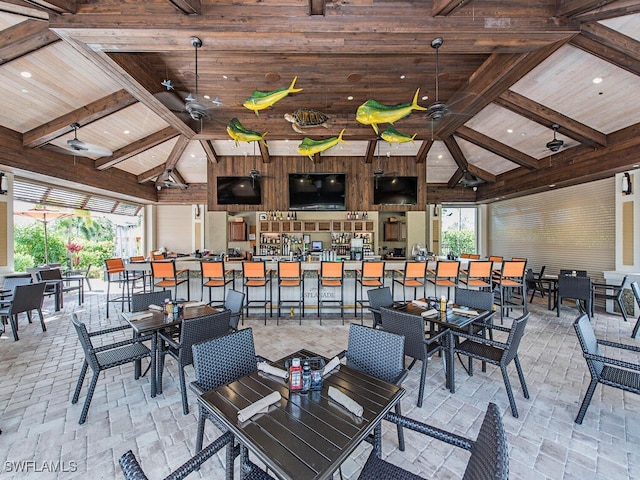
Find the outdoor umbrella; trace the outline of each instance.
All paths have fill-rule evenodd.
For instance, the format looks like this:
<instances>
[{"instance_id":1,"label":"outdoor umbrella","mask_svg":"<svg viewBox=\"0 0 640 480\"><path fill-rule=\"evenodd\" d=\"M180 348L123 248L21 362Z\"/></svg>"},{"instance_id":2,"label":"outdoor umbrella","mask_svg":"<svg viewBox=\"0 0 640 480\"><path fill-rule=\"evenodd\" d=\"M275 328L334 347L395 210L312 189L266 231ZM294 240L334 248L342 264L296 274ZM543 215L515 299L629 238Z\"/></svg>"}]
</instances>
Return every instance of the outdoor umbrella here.
<instances>
[{"instance_id":1,"label":"outdoor umbrella","mask_svg":"<svg viewBox=\"0 0 640 480\"><path fill-rule=\"evenodd\" d=\"M45 263L48 264L48 246L47 223L52 220L73 216L73 214L54 210L49 210L45 208L36 208L17 213L20 215L30 217L43 222L44 226L44 237L45 259Z\"/></svg>"}]
</instances>

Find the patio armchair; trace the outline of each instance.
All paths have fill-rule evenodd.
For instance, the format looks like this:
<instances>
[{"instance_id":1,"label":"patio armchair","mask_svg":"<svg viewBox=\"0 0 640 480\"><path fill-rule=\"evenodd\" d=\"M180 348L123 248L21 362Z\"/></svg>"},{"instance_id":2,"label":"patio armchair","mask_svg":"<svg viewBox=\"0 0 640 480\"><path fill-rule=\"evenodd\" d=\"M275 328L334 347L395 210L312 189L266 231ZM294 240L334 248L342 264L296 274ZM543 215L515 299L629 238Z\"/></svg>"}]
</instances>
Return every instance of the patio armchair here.
<instances>
[{"instance_id":1,"label":"patio armchair","mask_svg":"<svg viewBox=\"0 0 640 480\"><path fill-rule=\"evenodd\" d=\"M595 305L595 300L598 299L611 300L616 302L625 322L628 321L626 309L622 301L622 296L624 291L624 287L628 276L625 276L619 285L603 283L592 283L593 294L593 298L591 316L593 316Z\"/></svg>"},{"instance_id":2,"label":"patio armchair","mask_svg":"<svg viewBox=\"0 0 640 480\"><path fill-rule=\"evenodd\" d=\"M70 269L64 272L64 277L79 277L79 276L83 278L83 283L85 281L90 292L92 289L89 278L90 272L92 265L90 264L84 269Z\"/></svg>"},{"instance_id":3,"label":"patio armchair","mask_svg":"<svg viewBox=\"0 0 640 480\"><path fill-rule=\"evenodd\" d=\"M640 285L636 282L632 282L631 284L631 288L635 298L637 304L640 306ZM636 336L640 327L640 314L637 320L632 332L631 336L632 338L636 338Z\"/></svg>"},{"instance_id":4,"label":"patio armchair","mask_svg":"<svg viewBox=\"0 0 640 480\"><path fill-rule=\"evenodd\" d=\"M27 284L15 286L14 292L8 304L4 303L0 309L0 316L3 326L6 320L10 323L15 341L19 341L18 332L18 315L23 312L27 313L29 322L31 323L30 311L36 310L39 315L42 331L46 333L46 328L42 311L42 307L46 283L41 283Z\"/></svg>"},{"instance_id":5,"label":"patio armchair","mask_svg":"<svg viewBox=\"0 0 640 480\"><path fill-rule=\"evenodd\" d=\"M485 416L477 437L475 441L391 412L384 419L403 427L463 449L468 450L470 454L464 474L462 478L466 480L509 480L509 464L508 445L500 411L494 403L489 403ZM381 441L379 440L374 447L358 478L364 480L394 479L399 480L419 480L423 478L380 458L381 452ZM380 425L377 429L377 438L380 439Z\"/></svg>"},{"instance_id":6,"label":"patio armchair","mask_svg":"<svg viewBox=\"0 0 640 480\"><path fill-rule=\"evenodd\" d=\"M238 325L242 316L242 311L244 303L245 294L236 290L229 290L226 295L225 300L223 307L230 311L229 328L230 332L238 330Z\"/></svg>"},{"instance_id":7,"label":"patio armchair","mask_svg":"<svg viewBox=\"0 0 640 480\"><path fill-rule=\"evenodd\" d=\"M598 383L634 393L640 395L640 364L619 359L624 352L635 352L635 358L640 351L640 347L596 339L592 326L586 313L582 313L574 322L574 327L591 376L591 380L575 420L577 424L581 425ZM610 347L612 353L606 356L601 351L600 346Z\"/></svg>"},{"instance_id":8,"label":"patio armchair","mask_svg":"<svg viewBox=\"0 0 640 480\"><path fill-rule=\"evenodd\" d=\"M560 317L560 311L563 299L567 298L584 302L586 311L590 316L593 310L592 308L593 294L591 278L584 276L579 276L565 275L561 274L558 278L557 297L557 302L556 306L557 310L557 316Z\"/></svg>"},{"instance_id":9,"label":"patio armchair","mask_svg":"<svg viewBox=\"0 0 640 480\"><path fill-rule=\"evenodd\" d=\"M376 328L382 325L380 310L380 307L392 307L394 303L392 293L390 287L380 287L382 288L371 289L367 291L369 302L369 311L371 312L373 320L373 328Z\"/></svg>"},{"instance_id":10,"label":"patio armchair","mask_svg":"<svg viewBox=\"0 0 640 480\"><path fill-rule=\"evenodd\" d=\"M542 298L544 298L546 289L544 284L541 282L546 266L542 266L539 272L534 272L531 268L527 269L525 277L526 285L527 290L531 292L531 296L528 303L532 303L536 293L539 293Z\"/></svg>"}]
</instances>

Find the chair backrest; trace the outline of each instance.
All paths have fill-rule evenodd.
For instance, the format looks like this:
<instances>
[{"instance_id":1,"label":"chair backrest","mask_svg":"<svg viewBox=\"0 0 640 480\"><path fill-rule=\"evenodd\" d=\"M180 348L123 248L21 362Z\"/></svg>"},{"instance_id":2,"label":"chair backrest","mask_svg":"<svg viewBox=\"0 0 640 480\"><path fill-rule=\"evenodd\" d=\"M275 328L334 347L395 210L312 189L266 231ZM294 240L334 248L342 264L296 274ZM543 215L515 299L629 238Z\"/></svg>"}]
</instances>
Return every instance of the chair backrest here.
<instances>
[{"instance_id":1,"label":"chair backrest","mask_svg":"<svg viewBox=\"0 0 640 480\"><path fill-rule=\"evenodd\" d=\"M576 270L560 269L559 274L560 275L564 275L582 277L587 277L588 275L586 270Z\"/></svg>"},{"instance_id":2,"label":"chair backrest","mask_svg":"<svg viewBox=\"0 0 640 480\"><path fill-rule=\"evenodd\" d=\"M517 261L509 260L511 261L503 261L502 264L501 274L502 278L519 279L523 279L525 274L526 261L517 260Z\"/></svg>"},{"instance_id":3,"label":"chair backrest","mask_svg":"<svg viewBox=\"0 0 640 480\"><path fill-rule=\"evenodd\" d=\"M243 274L244 278L258 278L262 279L266 278L266 265L264 261L242 261Z\"/></svg>"},{"instance_id":4,"label":"chair backrest","mask_svg":"<svg viewBox=\"0 0 640 480\"><path fill-rule=\"evenodd\" d=\"M371 289L367 290L369 302L371 308L378 309L381 307L391 307L393 304L393 300L390 287L381 287L379 288Z\"/></svg>"},{"instance_id":5,"label":"chair backrest","mask_svg":"<svg viewBox=\"0 0 640 480\"><path fill-rule=\"evenodd\" d=\"M417 278L423 278L425 277L427 262L405 262L404 279Z\"/></svg>"},{"instance_id":6,"label":"chair backrest","mask_svg":"<svg viewBox=\"0 0 640 480\"><path fill-rule=\"evenodd\" d=\"M193 346L193 360L196 382L200 388L206 391L228 383L257 370L257 364L252 329L248 328L230 334L215 338Z\"/></svg>"},{"instance_id":7,"label":"chair backrest","mask_svg":"<svg viewBox=\"0 0 640 480\"><path fill-rule=\"evenodd\" d=\"M163 290L165 291L160 291L145 293L138 293L132 294L131 305L131 312L137 312L147 310L151 304L162 306L165 299L170 300L172 299L172 294L170 290Z\"/></svg>"},{"instance_id":8,"label":"chair backrest","mask_svg":"<svg viewBox=\"0 0 640 480\"><path fill-rule=\"evenodd\" d=\"M424 321L422 317L384 307L380 307L381 319L385 331L405 337L405 346L404 351L406 355L419 360L425 361L427 357L427 349L425 344Z\"/></svg>"},{"instance_id":9,"label":"chair backrest","mask_svg":"<svg viewBox=\"0 0 640 480\"><path fill-rule=\"evenodd\" d=\"M584 355L591 355L602 356L598 343L591 324L588 315L585 313L578 316L573 325L575 330L582 350ZM592 377L596 377L600 375L603 369L604 365L602 362L584 357L586 361Z\"/></svg>"},{"instance_id":10,"label":"chair backrest","mask_svg":"<svg viewBox=\"0 0 640 480\"><path fill-rule=\"evenodd\" d=\"M170 278L175 279L176 275L176 269L174 261L151 261L152 274L154 278Z\"/></svg>"},{"instance_id":11,"label":"chair backrest","mask_svg":"<svg viewBox=\"0 0 640 480\"><path fill-rule=\"evenodd\" d=\"M41 309L43 304L46 284L43 282L15 286L13 298L9 310L11 315L30 311L36 309Z\"/></svg>"},{"instance_id":12,"label":"chair backrest","mask_svg":"<svg viewBox=\"0 0 640 480\"><path fill-rule=\"evenodd\" d=\"M493 292L480 291L455 287L455 303L458 305L481 309L492 312L494 299Z\"/></svg>"},{"instance_id":13,"label":"chair backrest","mask_svg":"<svg viewBox=\"0 0 640 480\"><path fill-rule=\"evenodd\" d=\"M343 278L344 270L344 262L338 261L321 261L320 274L321 278L341 279Z\"/></svg>"},{"instance_id":14,"label":"chair backrest","mask_svg":"<svg viewBox=\"0 0 640 480\"><path fill-rule=\"evenodd\" d=\"M278 262L278 276L281 280L284 279L301 279L301 265L299 261L291 262L286 261L284 262Z\"/></svg>"},{"instance_id":15,"label":"chair backrest","mask_svg":"<svg viewBox=\"0 0 640 480\"><path fill-rule=\"evenodd\" d=\"M130 262L142 262L146 260L144 256L131 256L129 259Z\"/></svg>"},{"instance_id":16,"label":"chair backrest","mask_svg":"<svg viewBox=\"0 0 640 480\"><path fill-rule=\"evenodd\" d=\"M197 343L201 343L210 339L222 336L229 332L229 321L231 313L228 309L215 314L184 320L181 325L180 332L180 348L178 360L181 366L192 365L193 359L192 346Z\"/></svg>"},{"instance_id":17,"label":"chair backrest","mask_svg":"<svg viewBox=\"0 0 640 480\"><path fill-rule=\"evenodd\" d=\"M527 262L528 259L523 257L513 257L512 256L511 261L522 261Z\"/></svg>"},{"instance_id":18,"label":"chair backrest","mask_svg":"<svg viewBox=\"0 0 640 480\"><path fill-rule=\"evenodd\" d=\"M162 253L153 253L152 255L152 259L155 260L163 260L166 258L164 254Z\"/></svg>"},{"instance_id":19,"label":"chair backrest","mask_svg":"<svg viewBox=\"0 0 640 480\"><path fill-rule=\"evenodd\" d=\"M203 279L210 278L223 279L225 270L223 260L217 261L200 261L201 269L201 274Z\"/></svg>"},{"instance_id":20,"label":"chair backrest","mask_svg":"<svg viewBox=\"0 0 640 480\"><path fill-rule=\"evenodd\" d=\"M404 337L389 332L351 323L349 333L346 365L364 373L388 382L395 382L404 370Z\"/></svg>"},{"instance_id":21,"label":"chair backrest","mask_svg":"<svg viewBox=\"0 0 640 480\"><path fill-rule=\"evenodd\" d=\"M16 286L21 285L26 285L32 283L32 278L30 275L26 276L5 277L3 285L3 289L12 291L14 293Z\"/></svg>"},{"instance_id":22,"label":"chair backrest","mask_svg":"<svg viewBox=\"0 0 640 480\"><path fill-rule=\"evenodd\" d=\"M470 261L468 268L468 278L490 278L493 266L493 261Z\"/></svg>"},{"instance_id":23,"label":"chair backrest","mask_svg":"<svg viewBox=\"0 0 640 480\"><path fill-rule=\"evenodd\" d=\"M494 403L489 403L488 408L476 440L473 445L464 475L462 480L509 480L509 463L508 446L504 427L499 409Z\"/></svg>"},{"instance_id":24,"label":"chair backrest","mask_svg":"<svg viewBox=\"0 0 640 480\"><path fill-rule=\"evenodd\" d=\"M119 273L123 273L125 270L124 261L120 258L112 258L110 259L105 259L104 264L105 262L105 269L108 275Z\"/></svg>"},{"instance_id":25,"label":"chair backrest","mask_svg":"<svg viewBox=\"0 0 640 480\"><path fill-rule=\"evenodd\" d=\"M93 350L93 346L85 324L79 321L76 313L73 313L71 319L72 319L72 323L76 331L81 345L84 351L86 361L93 371L99 371L99 364L95 353Z\"/></svg>"},{"instance_id":26,"label":"chair backrest","mask_svg":"<svg viewBox=\"0 0 640 480\"><path fill-rule=\"evenodd\" d=\"M474 260L478 260L480 259L480 255L478 254L469 254L469 259Z\"/></svg>"},{"instance_id":27,"label":"chair backrest","mask_svg":"<svg viewBox=\"0 0 640 480\"><path fill-rule=\"evenodd\" d=\"M503 257L501 256L489 256L489 260L493 262L501 263L503 261Z\"/></svg>"},{"instance_id":28,"label":"chair backrest","mask_svg":"<svg viewBox=\"0 0 640 480\"><path fill-rule=\"evenodd\" d=\"M505 343L507 345L504 351L501 362L507 364L514 359L518 352L519 345L524 334L524 332L530 313L527 313L513 321L508 337Z\"/></svg>"},{"instance_id":29,"label":"chair backrest","mask_svg":"<svg viewBox=\"0 0 640 480\"><path fill-rule=\"evenodd\" d=\"M586 300L591 300L592 292L591 277L583 277L567 275L559 275L558 280L558 297Z\"/></svg>"},{"instance_id":30,"label":"chair backrest","mask_svg":"<svg viewBox=\"0 0 640 480\"><path fill-rule=\"evenodd\" d=\"M37 275L40 281L62 280L62 274L59 268L53 268L51 269L42 269L37 272Z\"/></svg>"},{"instance_id":31,"label":"chair backrest","mask_svg":"<svg viewBox=\"0 0 640 480\"><path fill-rule=\"evenodd\" d=\"M464 259L468 259L470 256L470 254L468 253L461 253L460 256L460 258Z\"/></svg>"},{"instance_id":32,"label":"chair backrest","mask_svg":"<svg viewBox=\"0 0 640 480\"><path fill-rule=\"evenodd\" d=\"M244 304L245 293L234 290L229 290L226 295L224 306L227 309L231 312L229 327L233 329L233 330L237 330L238 324L241 317L242 312L242 308Z\"/></svg>"},{"instance_id":33,"label":"chair backrest","mask_svg":"<svg viewBox=\"0 0 640 480\"><path fill-rule=\"evenodd\" d=\"M637 281L636 283L635 281L630 284L630 286L635 298L637 304L640 306L640 286Z\"/></svg>"},{"instance_id":34,"label":"chair backrest","mask_svg":"<svg viewBox=\"0 0 640 480\"><path fill-rule=\"evenodd\" d=\"M437 262L436 269L436 278L458 278L460 265L459 261L449 261L441 260Z\"/></svg>"},{"instance_id":35,"label":"chair backrest","mask_svg":"<svg viewBox=\"0 0 640 480\"><path fill-rule=\"evenodd\" d=\"M378 261L362 261L362 278L380 278L384 276L384 270L385 266L384 262Z\"/></svg>"}]
</instances>

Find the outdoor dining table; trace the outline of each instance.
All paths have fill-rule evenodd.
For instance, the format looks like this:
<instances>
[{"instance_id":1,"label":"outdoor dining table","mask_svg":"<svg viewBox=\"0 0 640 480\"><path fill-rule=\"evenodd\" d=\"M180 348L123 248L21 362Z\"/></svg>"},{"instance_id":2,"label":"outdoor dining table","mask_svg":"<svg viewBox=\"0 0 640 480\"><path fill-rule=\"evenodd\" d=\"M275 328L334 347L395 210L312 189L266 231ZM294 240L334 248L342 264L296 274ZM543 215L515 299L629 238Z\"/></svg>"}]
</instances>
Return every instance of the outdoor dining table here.
<instances>
[{"instance_id":1,"label":"outdoor dining table","mask_svg":"<svg viewBox=\"0 0 640 480\"><path fill-rule=\"evenodd\" d=\"M446 331L445 359L446 377L446 387L455 394L454 368L454 332L467 330L469 334L473 334L473 324L476 322L482 322L490 316L492 311L475 308L471 308L461 305L454 304L447 308L446 312L438 311L435 315L425 316L421 315L427 310L411 302L405 304L396 306L393 308L422 318L433 326L437 327L438 331ZM421 299L420 302L427 302L427 299Z\"/></svg>"},{"instance_id":2,"label":"outdoor dining table","mask_svg":"<svg viewBox=\"0 0 640 480\"><path fill-rule=\"evenodd\" d=\"M159 331L179 326L183 320L192 319L214 314L218 312L218 310L208 305L194 303L194 306L189 306L187 301L181 315L175 316L170 314L166 314L159 310L152 309L138 312L122 312L121 316L132 328L136 336L152 334L154 339L153 343L157 349L161 348L157 338ZM158 378L152 379L152 396L155 396L158 383ZM135 364L135 371L136 377L140 375L141 369L141 363L138 359ZM158 364L160 352L158 350L156 357ZM159 375L159 369L155 368L156 375Z\"/></svg>"},{"instance_id":3,"label":"outdoor dining table","mask_svg":"<svg viewBox=\"0 0 640 480\"><path fill-rule=\"evenodd\" d=\"M223 424L254 455L267 465L277 478L285 480L321 480L331 478L333 473L368 435L379 425L385 414L389 412L405 393L403 388L375 378L341 364L339 368L324 377L321 390L304 393L290 392L286 380L256 371L230 383L203 394L198 399L202 406ZM238 418L238 411L276 391L281 395L281 400L271 407L267 413L257 415L242 423ZM328 387L334 387L364 407L362 417L356 416L328 397ZM284 369L287 360L297 357L301 359L319 357L309 350L301 350L273 363L278 367Z\"/></svg>"},{"instance_id":4,"label":"outdoor dining table","mask_svg":"<svg viewBox=\"0 0 640 480\"><path fill-rule=\"evenodd\" d=\"M548 310L556 309L557 293L558 275L547 274L542 276L538 281L547 287L547 292Z\"/></svg>"}]
</instances>

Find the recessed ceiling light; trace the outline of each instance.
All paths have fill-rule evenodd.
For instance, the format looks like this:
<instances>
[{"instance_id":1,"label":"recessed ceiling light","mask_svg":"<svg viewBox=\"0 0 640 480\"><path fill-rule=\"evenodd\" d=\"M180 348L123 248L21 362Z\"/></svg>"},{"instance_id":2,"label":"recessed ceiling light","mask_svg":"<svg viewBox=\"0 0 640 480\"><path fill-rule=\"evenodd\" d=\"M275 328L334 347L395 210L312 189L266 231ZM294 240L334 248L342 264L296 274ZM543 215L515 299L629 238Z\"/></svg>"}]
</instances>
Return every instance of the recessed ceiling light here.
<instances>
[{"instance_id":1,"label":"recessed ceiling light","mask_svg":"<svg viewBox=\"0 0 640 480\"><path fill-rule=\"evenodd\" d=\"M526 136L526 134L527 133L523 132L519 135L524 136Z\"/></svg>"},{"instance_id":2,"label":"recessed ceiling light","mask_svg":"<svg viewBox=\"0 0 640 480\"><path fill-rule=\"evenodd\" d=\"M507 128L507 133L513 133L513 129L509 128L508 130Z\"/></svg>"},{"instance_id":3,"label":"recessed ceiling light","mask_svg":"<svg viewBox=\"0 0 640 480\"><path fill-rule=\"evenodd\" d=\"M24 71L20 73L21 76L25 78L31 78L32 76L32 74L31 73L27 71Z\"/></svg>"},{"instance_id":4,"label":"recessed ceiling light","mask_svg":"<svg viewBox=\"0 0 640 480\"><path fill-rule=\"evenodd\" d=\"M24 93L28 93L29 91L25 88L24 88L20 90L22 91L20 92Z\"/></svg>"},{"instance_id":5,"label":"recessed ceiling light","mask_svg":"<svg viewBox=\"0 0 640 480\"><path fill-rule=\"evenodd\" d=\"M438 154L438 159L442 159L443 157L443 156L441 153L439 156Z\"/></svg>"},{"instance_id":6,"label":"recessed ceiling light","mask_svg":"<svg viewBox=\"0 0 640 480\"><path fill-rule=\"evenodd\" d=\"M352 101L354 97L350 95L347 97L347 100L351 101L351 99Z\"/></svg>"},{"instance_id":7,"label":"recessed ceiling light","mask_svg":"<svg viewBox=\"0 0 640 480\"><path fill-rule=\"evenodd\" d=\"M406 77L404 74L402 75L400 75L400 79L405 79Z\"/></svg>"},{"instance_id":8,"label":"recessed ceiling light","mask_svg":"<svg viewBox=\"0 0 640 480\"><path fill-rule=\"evenodd\" d=\"M285 139L284 142L287 143L290 141L287 139Z\"/></svg>"},{"instance_id":9,"label":"recessed ceiling light","mask_svg":"<svg viewBox=\"0 0 640 480\"><path fill-rule=\"evenodd\" d=\"M124 130L123 134L124 132L124 134L128 134L131 132L128 130Z\"/></svg>"},{"instance_id":10,"label":"recessed ceiling light","mask_svg":"<svg viewBox=\"0 0 640 480\"><path fill-rule=\"evenodd\" d=\"M227 75L223 75L222 78L224 79L228 79L228 76Z\"/></svg>"},{"instance_id":11,"label":"recessed ceiling light","mask_svg":"<svg viewBox=\"0 0 640 480\"><path fill-rule=\"evenodd\" d=\"M637 165L633 165L633 168L637 168L640 166L636 164Z\"/></svg>"},{"instance_id":12,"label":"recessed ceiling light","mask_svg":"<svg viewBox=\"0 0 640 480\"><path fill-rule=\"evenodd\" d=\"M191 158L195 158L195 154L191 154Z\"/></svg>"},{"instance_id":13,"label":"recessed ceiling light","mask_svg":"<svg viewBox=\"0 0 640 480\"><path fill-rule=\"evenodd\" d=\"M421 98L421 100L428 100L429 96L427 95L423 95Z\"/></svg>"},{"instance_id":14,"label":"recessed ceiling light","mask_svg":"<svg viewBox=\"0 0 640 480\"><path fill-rule=\"evenodd\" d=\"M204 95L205 100L206 99L210 99L210 96L208 95Z\"/></svg>"},{"instance_id":15,"label":"recessed ceiling light","mask_svg":"<svg viewBox=\"0 0 640 480\"><path fill-rule=\"evenodd\" d=\"M598 84L602 83L603 80L602 77L596 77L591 81L595 84Z\"/></svg>"},{"instance_id":16,"label":"recessed ceiling light","mask_svg":"<svg viewBox=\"0 0 640 480\"><path fill-rule=\"evenodd\" d=\"M553 188L557 185L553 184L550 184L549 187L551 188Z\"/></svg>"}]
</instances>

